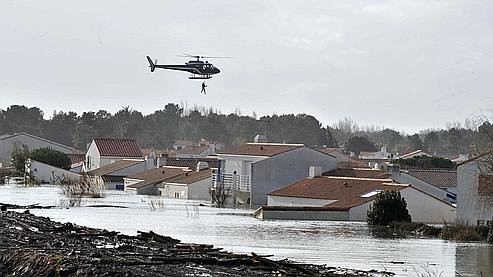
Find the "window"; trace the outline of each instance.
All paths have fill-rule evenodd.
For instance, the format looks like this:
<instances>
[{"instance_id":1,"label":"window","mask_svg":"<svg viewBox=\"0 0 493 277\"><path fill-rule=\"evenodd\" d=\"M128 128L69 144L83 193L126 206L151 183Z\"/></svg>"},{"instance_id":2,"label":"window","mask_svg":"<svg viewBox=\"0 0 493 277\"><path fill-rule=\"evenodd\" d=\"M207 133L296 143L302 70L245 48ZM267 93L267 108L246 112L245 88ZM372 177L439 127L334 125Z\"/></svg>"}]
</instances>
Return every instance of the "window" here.
<instances>
[{"instance_id":1,"label":"window","mask_svg":"<svg viewBox=\"0 0 493 277\"><path fill-rule=\"evenodd\" d=\"M486 224L485 220L477 220L477 226L486 226Z\"/></svg>"},{"instance_id":2,"label":"window","mask_svg":"<svg viewBox=\"0 0 493 277\"><path fill-rule=\"evenodd\" d=\"M493 196L493 175L488 175L480 174L478 178L478 195L483 196Z\"/></svg>"},{"instance_id":3,"label":"window","mask_svg":"<svg viewBox=\"0 0 493 277\"><path fill-rule=\"evenodd\" d=\"M374 191L367 193L363 195L361 195L361 197L366 198L368 198L376 195L382 192L382 190L374 190Z\"/></svg>"},{"instance_id":4,"label":"window","mask_svg":"<svg viewBox=\"0 0 493 277\"><path fill-rule=\"evenodd\" d=\"M174 195L175 198L180 198L180 193L179 192L175 192Z\"/></svg>"},{"instance_id":5,"label":"window","mask_svg":"<svg viewBox=\"0 0 493 277\"><path fill-rule=\"evenodd\" d=\"M86 164L87 168L87 169L91 169L91 156L88 156L87 159L87 166Z\"/></svg>"}]
</instances>

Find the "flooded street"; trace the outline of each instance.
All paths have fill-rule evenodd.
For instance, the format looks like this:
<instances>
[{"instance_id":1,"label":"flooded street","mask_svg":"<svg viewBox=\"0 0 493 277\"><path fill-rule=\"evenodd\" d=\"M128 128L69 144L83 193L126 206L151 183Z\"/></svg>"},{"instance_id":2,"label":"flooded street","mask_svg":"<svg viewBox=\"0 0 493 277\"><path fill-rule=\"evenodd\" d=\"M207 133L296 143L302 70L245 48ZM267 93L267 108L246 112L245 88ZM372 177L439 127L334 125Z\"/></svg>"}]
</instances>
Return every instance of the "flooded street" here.
<instances>
[{"instance_id":1,"label":"flooded street","mask_svg":"<svg viewBox=\"0 0 493 277\"><path fill-rule=\"evenodd\" d=\"M230 251L248 253L273 254L276 259L288 258L298 261L367 270L372 269L393 271L399 276L420 276L428 272L436 273L436 276L480 276L480 270L484 276L493 276L493 247L482 243L458 243L434 239L412 238L403 238L395 234L372 234L365 223L306 221L261 221L245 215L248 211L243 210L221 209L199 206L199 202L160 198L159 202L162 209L152 211L149 205L151 198L147 196L131 195L122 192L108 191L104 199L90 199L85 203L86 207L66 209L57 208L42 210L31 210L33 214L47 216L56 221L71 222L81 225L106 229L134 235L139 230L146 231L150 230L188 242L212 244ZM11 186L0 186L0 203L25 204L59 205L62 198L59 188L47 186L30 188ZM87 206L100 204L124 206L129 208L99 208Z\"/></svg>"}]
</instances>

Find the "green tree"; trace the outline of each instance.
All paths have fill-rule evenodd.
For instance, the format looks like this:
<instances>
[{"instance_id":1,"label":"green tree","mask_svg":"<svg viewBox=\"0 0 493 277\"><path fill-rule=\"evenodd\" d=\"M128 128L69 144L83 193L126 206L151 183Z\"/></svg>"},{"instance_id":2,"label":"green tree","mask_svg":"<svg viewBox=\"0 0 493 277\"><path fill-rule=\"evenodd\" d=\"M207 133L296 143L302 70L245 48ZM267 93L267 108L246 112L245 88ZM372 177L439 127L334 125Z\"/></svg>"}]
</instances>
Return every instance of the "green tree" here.
<instances>
[{"instance_id":1,"label":"green tree","mask_svg":"<svg viewBox=\"0 0 493 277\"><path fill-rule=\"evenodd\" d=\"M438 168L447 169L456 169L456 164L450 160L445 158L437 157L421 156L417 156L412 158L406 159L399 159L394 162L398 164L403 168L407 168L428 169L434 169Z\"/></svg>"},{"instance_id":2,"label":"green tree","mask_svg":"<svg viewBox=\"0 0 493 277\"><path fill-rule=\"evenodd\" d=\"M345 146L346 150L349 151L353 152L357 155L359 155L361 151L377 151L377 149L375 145L366 137L362 136L356 136L351 138L347 141L347 142Z\"/></svg>"},{"instance_id":3,"label":"green tree","mask_svg":"<svg viewBox=\"0 0 493 277\"><path fill-rule=\"evenodd\" d=\"M411 217L407 208L407 203L405 199L401 195L399 191L388 191L378 194L377 196L367 213L367 221L369 225L386 226L392 222L411 222Z\"/></svg>"},{"instance_id":4,"label":"green tree","mask_svg":"<svg viewBox=\"0 0 493 277\"><path fill-rule=\"evenodd\" d=\"M36 161L51 165L60 168L66 169L70 169L71 164L71 160L68 155L62 152L55 150L51 148L39 148L31 151L30 158Z\"/></svg>"}]
</instances>

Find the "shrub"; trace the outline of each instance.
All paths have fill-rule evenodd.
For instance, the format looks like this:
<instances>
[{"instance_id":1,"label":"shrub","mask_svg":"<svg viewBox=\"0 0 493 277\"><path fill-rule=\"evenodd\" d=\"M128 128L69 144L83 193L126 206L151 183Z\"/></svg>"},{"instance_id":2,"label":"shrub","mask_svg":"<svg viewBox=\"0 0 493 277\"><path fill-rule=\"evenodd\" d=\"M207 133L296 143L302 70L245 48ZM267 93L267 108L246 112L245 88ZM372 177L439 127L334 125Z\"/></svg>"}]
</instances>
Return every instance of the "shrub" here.
<instances>
[{"instance_id":1,"label":"shrub","mask_svg":"<svg viewBox=\"0 0 493 277\"><path fill-rule=\"evenodd\" d=\"M56 167L65 169L69 169L71 165L71 160L68 155L62 152L55 150L51 148L38 148L40 149L35 149L31 151L31 159L43 163L51 165Z\"/></svg>"},{"instance_id":2,"label":"shrub","mask_svg":"<svg viewBox=\"0 0 493 277\"><path fill-rule=\"evenodd\" d=\"M65 205L71 207L75 207L83 205L83 198L103 198L104 196L103 190L104 186L103 182L99 179L97 179L83 175L79 180L64 180L61 187L62 193L67 199Z\"/></svg>"},{"instance_id":3,"label":"shrub","mask_svg":"<svg viewBox=\"0 0 493 277\"><path fill-rule=\"evenodd\" d=\"M475 227L473 226L469 226L461 222L457 222L452 224L444 224L442 229L441 236L443 239L461 241L478 241L486 239L487 233L485 230L486 227L482 226Z\"/></svg>"},{"instance_id":4,"label":"shrub","mask_svg":"<svg viewBox=\"0 0 493 277\"><path fill-rule=\"evenodd\" d=\"M367 216L367 220L368 224L373 225L386 226L393 222L411 222L411 217L407 208L407 204L405 200L398 191L391 191L387 192L383 192L378 195L368 211Z\"/></svg>"}]
</instances>

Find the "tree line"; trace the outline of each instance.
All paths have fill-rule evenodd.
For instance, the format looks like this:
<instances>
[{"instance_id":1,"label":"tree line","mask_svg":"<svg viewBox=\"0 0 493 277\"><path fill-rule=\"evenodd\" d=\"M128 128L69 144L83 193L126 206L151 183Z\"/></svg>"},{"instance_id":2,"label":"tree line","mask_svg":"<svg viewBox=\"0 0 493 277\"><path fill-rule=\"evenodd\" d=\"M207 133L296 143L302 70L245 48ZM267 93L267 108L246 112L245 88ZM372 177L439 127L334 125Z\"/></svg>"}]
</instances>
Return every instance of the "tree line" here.
<instances>
[{"instance_id":1,"label":"tree line","mask_svg":"<svg viewBox=\"0 0 493 277\"><path fill-rule=\"evenodd\" d=\"M26 132L83 150L94 137L135 138L141 147L159 149L168 148L177 140L187 140L198 141L203 138L216 143L223 143L227 148L252 141L257 134L266 134L269 142L303 143L313 146L317 145L331 147L346 146L353 150L375 150L385 145L389 151L401 153L421 149L440 156L455 155L462 153L470 153L474 149L484 148L492 140L487 137L493 133L493 126L485 119L474 127L454 125L440 130L427 130L414 134L404 134L391 129L378 126L360 126L349 118L342 119L331 126L324 126L313 116L306 114L289 114L265 116L257 118L255 114L251 116L242 115L239 111L227 115L211 108L198 107L187 108L175 103L168 103L162 109L147 115L125 106L113 114L105 110L89 111L78 114L72 111L56 111L46 120L41 108L16 105L0 110L0 134L11 134L17 132Z\"/></svg>"}]
</instances>

